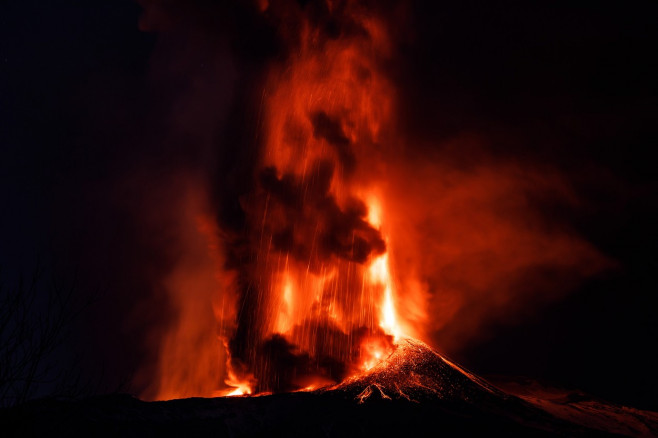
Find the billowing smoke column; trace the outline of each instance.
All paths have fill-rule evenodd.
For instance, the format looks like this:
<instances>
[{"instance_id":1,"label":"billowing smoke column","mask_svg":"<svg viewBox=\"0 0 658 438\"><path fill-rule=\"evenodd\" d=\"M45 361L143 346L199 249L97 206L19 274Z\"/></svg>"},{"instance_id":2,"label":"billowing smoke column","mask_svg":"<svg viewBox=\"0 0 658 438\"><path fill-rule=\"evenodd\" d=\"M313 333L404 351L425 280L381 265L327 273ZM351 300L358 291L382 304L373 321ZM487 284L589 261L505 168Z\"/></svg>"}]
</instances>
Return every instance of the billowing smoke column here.
<instances>
[{"instance_id":1,"label":"billowing smoke column","mask_svg":"<svg viewBox=\"0 0 658 438\"><path fill-rule=\"evenodd\" d=\"M337 382L356 370L369 357L363 342L379 336L388 343L382 318L387 286L372 277L369 268L388 250L379 225L369 220L370 209L364 198L370 188L364 158L382 147L383 126L390 125L391 92L377 65L386 50L385 30L372 11L353 2L329 3L318 2L305 8L289 4L270 5L267 11L282 31L299 30L298 34L282 34L290 55L271 67L263 95L263 151L256 173L256 191L242 200L247 215L250 255L247 278L238 298L237 327L229 345L234 368L246 369L255 376L257 391L282 391L302 388L320 379Z\"/></svg>"},{"instance_id":2,"label":"billowing smoke column","mask_svg":"<svg viewBox=\"0 0 658 438\"><path fill-rule=\"evenodd\" d=\"M371 366L401 331L395 308L395 288L389 265L388 239L377 184L382 178L383 153L391 148L393 133L393 88L381 69L391 56L385 23L373 7L357 2L280 2L204 4L146 2L142 27L160 31L171 41L176 34L192 39L194 51L207 42L197 40L206 16L221 17L219 33L234 32L248 41L233 44L241 74L234 77L235 98L218 151L219 166L215 171L187 172L175 184L181 192L169 201L178 214L180 256L173 269L161 279L174 312L165 330L152 335L158 344L156 375L143 397L162 399L181 397L289 391L337 381ZM250 46L251 29L258 43ZM193 22L192 31L179 32ZM185 62L185 56L175 61L176 66ZM241 29L229 29L235 21Z\"/></svg>"},{"instance_id":3,"label":"billowing smoke column","mask_svg":"<svg viewBox=\"0 0 658 438\"><path fill-rule=\"evenodd\" d=\"M258 380L262 385L270 376L276 383L270 389L285 389L291 382L282 382L273 356L262 364L259 350L264 339L274 337L266 342L269 355L290 354L287 350L302 346L319 368L324 360L332 369L326 371L332 379L340 380L343 376L345 363L353 360L357 332L370 332L378 326L376 291L370 290L365 265L386 251L385 243L379 231L366 221L367 208L358 198L348 198L342 206L330 191L335 174L333 162L319 160L310 165L306 175L288 173L277 177L277 168L269 167L261 170L258 208L253 211L261 222L254 221L258 251L255 256L253 282L243 293L239 301L238 329L231 345L233 353L257 365ZM295 370L294 375L305 374L302 370ZM293 344L288 346L281 334ZM278 347L286 351L275 351Z\"/></svg>"},{"instance_id":4,"label":"billowing smoke column","mask_svg":"<svg viewBox=\"0 0 658 438\"><path fill-rule=\"evenodd\" d=\"M338 381L373 366L399 335L438 341L449 352L478 335L487 322L516 316L524 309L560 296L570 285L602 268L606 262L592 247L564 227L554 226L530 200L579 204L560 174L520 163L489 159L477 142L457 138L447 145L408 144L397 120L407 110L396 105L400 85L391 76L397 49L390 38L396 5L377 1L279 1L221 3L217 16L224 16L234 51L241 54L234 80L234 102L219 148L218 167L204 175L184 173L169 204L177 223L180 258L161 280L174 311L164 331L152 335L158 356L155 375L143 397L152 399L290 391ZM147 18L167 25L213 15L195 10L191 3L145 2ZM197 33L179 32L196 42ZM476 161L455 150L471 151Z\"/></svg>"}]
</instances>

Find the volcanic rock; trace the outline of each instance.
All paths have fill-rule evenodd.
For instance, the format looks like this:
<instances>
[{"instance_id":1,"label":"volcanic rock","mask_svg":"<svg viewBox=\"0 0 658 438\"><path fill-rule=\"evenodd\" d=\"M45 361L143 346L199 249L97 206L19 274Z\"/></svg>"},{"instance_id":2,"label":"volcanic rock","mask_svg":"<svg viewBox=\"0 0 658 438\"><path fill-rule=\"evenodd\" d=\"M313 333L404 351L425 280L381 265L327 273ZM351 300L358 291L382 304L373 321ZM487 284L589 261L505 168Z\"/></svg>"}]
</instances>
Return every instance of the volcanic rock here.
<instances>
[{"instance_id":1,"label":"volcanic rock","mask_svg":"<svg viewBox=\"0 0 658 438\"><path fill-rule=\"evenodd\" d=\"M341 383L325 390L351 395L362 404L372 397L387 399L404 399L417 402L432 400L477 402L484 399L507 398L505 394L483 380L453 363L422 342L411 338L406 338L397 342L393 351L386 357L365 373L348 379Z\"/></svg>"}]
</instances>

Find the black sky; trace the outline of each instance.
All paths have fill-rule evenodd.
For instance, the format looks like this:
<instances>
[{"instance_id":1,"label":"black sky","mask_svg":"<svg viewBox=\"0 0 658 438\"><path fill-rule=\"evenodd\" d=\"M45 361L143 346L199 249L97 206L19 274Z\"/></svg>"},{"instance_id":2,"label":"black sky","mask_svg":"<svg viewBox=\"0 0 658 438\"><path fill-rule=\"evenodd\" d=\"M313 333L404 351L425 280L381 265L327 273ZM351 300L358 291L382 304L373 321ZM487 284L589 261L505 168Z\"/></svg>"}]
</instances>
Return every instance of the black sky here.
<instances>
[{"instance_id":1,"label":"black sky","mask_svg":"<svg viewBox=\"0 0 658 438\"><path fill-rule=\"evenodd\" d=\"M657 62L658 31L655 1L607 5L600 2L458 2L443 5L411 1L410 37L399 45L398 63L389 68L406 110L402 124L411 141L442 140L474 134L487 140L488 155L553 166L568 175L572 188L585 202L582 209L546 211L567 222L619 267L585 282L578 290L518 321L489 327L489 334L459 353L458 361L477 373L524 375L582 389L625 404L658 409L656 293L658 201L658 180L652 155L658 142ZM40 263L54 276L68 280L76 271L81 295L103 289L102 306L79 324L86 329L75 343L90 352L90 362L105 362L108 375L119 380L134 373L147 352L140 341L163 318L147 304L156 295L149 277L167 270L177 254L152 251L175 239L165 226L150 228L134 223L129 212L140 206L167 203L167 193L181 167L196 172L217 157L213 147L215 137L239 135L224 125L250 125L231 102L245 92L240 85L255 77L272 47L263 48L258 39L267 40L266 30L241 15L223 17L215 39L204 39L208 32L184 36L189 46L176 44L175 33L162 36L138 30L141 8L133 1L7 0L0 3L0 263L3 281L11 283ZM240 162L250 151L230 151L226 156Z\"/></svg>"}]
</instances>

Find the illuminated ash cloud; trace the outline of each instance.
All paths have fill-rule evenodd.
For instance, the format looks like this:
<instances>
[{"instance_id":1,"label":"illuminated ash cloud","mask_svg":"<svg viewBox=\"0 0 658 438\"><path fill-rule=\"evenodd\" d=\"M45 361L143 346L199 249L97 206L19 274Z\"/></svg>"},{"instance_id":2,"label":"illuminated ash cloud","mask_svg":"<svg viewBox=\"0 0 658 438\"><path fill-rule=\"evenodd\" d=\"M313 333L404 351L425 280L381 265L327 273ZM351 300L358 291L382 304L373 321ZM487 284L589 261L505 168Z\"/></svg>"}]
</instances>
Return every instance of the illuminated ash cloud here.
<instances>
[{"instance_id":1,"label":"illuminated ash cloud","mask_svg":"<svg viewBox=\"0 0 658 438\"><path fill-rule=\"evenodd\" d=\"M279 178L274 168L267 168L261 171L259 181L266 194L267 212L268 218L261 231L272 236L272 249L292 255L301 261L307 262L315 272L333 256L353 262L364 263L371 257L384 253L386 246L380 232L366 221L367 209L363 202L355 198L350 198L342 209L330 191L330 186L334 171L334 164L328 160L314 163L314 168L304 181L291 174L286 174Z\"/></svg>"},{"instance_id":2,"label":"illuminated ash cloud","mask_svg":"<svg viewBox=\"0 0 658 438\"><path fill-rule=\"evenodd\" d=\"M184 248L187 254L173 271L178 281L167 289L180 314L160 342L176 347L160 357L163 385L173 389L158 396L213 395L210 389L224 386L217 374L224 374L231 393L288 391L328 381L337 382L369 365L391 347L391 339L401 334L438 341L449 351L457 351L482 335L490 322L513 319L526 310L561 297L567 288L604 268L608 261L583 239L542 211L542 199L576 208L579 203L562 174L528 163L491 156L482 137L470 132L451 139L424 138L399 121L432 112L401 93L413 88L401 72L405 40L392 40L408 26L401 2L313 1L147 3L145 24L171 38L222 40L236 68L234 98L224 127L217 132L216 156L194 211L187 211L181 240L196 226L200 231L199 242ZM200 266L204 267L208 296L202 296L215 320L198 320L199 309L192 303ZM195 355L209 358L207 368L223 368L208 382L197 373L186 383L187 371L195 369ZM209 354L177 347L187 342Z\"/></svg>"}]
</instances>

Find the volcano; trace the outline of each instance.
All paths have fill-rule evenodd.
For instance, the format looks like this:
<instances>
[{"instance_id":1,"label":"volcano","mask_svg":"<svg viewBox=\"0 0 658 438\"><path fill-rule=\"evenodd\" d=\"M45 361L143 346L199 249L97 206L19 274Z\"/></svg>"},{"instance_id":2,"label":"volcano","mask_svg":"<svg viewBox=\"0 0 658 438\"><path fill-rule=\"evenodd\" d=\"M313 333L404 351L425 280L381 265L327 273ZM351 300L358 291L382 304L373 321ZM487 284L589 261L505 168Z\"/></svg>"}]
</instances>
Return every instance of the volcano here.
<instances>
[{"instance_id":1,"label":"volcano","mask_svg":"<svg viewBox=\"0 0 658 438\"><path fill-rule=\"evenodd\" d=\"M333 391L350 396L363 403L371 398L394 399L403 399L414 402L431 400L479 402L497 398L506 399L505 394L486 382L450 361L420 341L410 338L406 338L397 342L393 351L368 371L360 375L352 377L343 382L323 391Z\"/></svg>"},{"instance_id":2,"label":"volcano","mask_svg":"<svg viewBox=\"0 0 658 438\"><path fill-rule=\"evenodd\" d=\"M313 436L336 437L365 436L394 437L409 436L489 436L493 434L509 436L655 436L658 432L658 414L615 405L578 393L561 392L561 397L546 397L547 392L524 384L525 392L518 396L503 390L455 364L421 341L405 338L397 341L391 353L367 371L335 385L314 390L258 396L194 398L146 403L128 395L108 395L81 400L43 399L0 411L0 422L4 431L14 431L17 436L200 436L272 436L295 437Z\"/></svg>"},{"instance_id":3,"label":"volcano","mask_svg":"<svg viewBox=\"0 0 658 438\"><path fill-rule=\"evenodd\" d=\"M8 383L1 379L8 367L0 363L0 430L25 436L654 436L658 434L658 416L610 403L582 393L546 387L536 382L484 379L457 364L451 354L480 372L495 357L513 368L550 376L604 375L604 387L629 386L625 377L653 373L647 363L608 344L624 337L616 299L594 278L612 268L628 268L607 255L615 248L628 248L636 264L653 259L633 252L626 239L604 240L626 202L607 204L607 193L625 193L605 168L591 167L589 154L573 146L597 135L590 146L598 156L609 144L608 90L587 104L550 87L557 77L579 89L578 81L607 90L596 78L610 66L603 61L573 72L569 56L554 66L565 45L560 26L537 26L497 5L503 38L490 45L479 43L469 31L445 31L452 14L424 14L423 1L267 0L213 2L208 0L139 1L144 13L139 29L153 33L153 60L121 99L127 107L109 110L103 97L115 94L104 72L89 99L103 111L61 126L59 117L77 119L60 110L60 102L42 110L57 115L50 124L14 123L51 138L64 131L85 133L71 142L54 143L70 154L53 161L65 169L55 169L42 187L60 187L62 197L43 211L71 210L32 234L39 236L66 223L73 240L64 232L49 248L67 242L55 277L83 260L84 288L72 303L90 294L86 289L109 276L111 292L70 331L76 339L60 345L45 327L50 320L61 331L58 318L31 316L31 301L47 316L63 304L57 291L29 300L23 312L1 311L0 360L6 357L18 369ZM31 384L42 386L35 394L79 394L87 377L98 386L83 398L27 398ZM573 43L586 40L593 14L554 13L578 24ZM40 338L62 347L51 358L63 382L51 381ZM555 28L556 36L519 46L530 28ZM608 58L610 40L591 53L578 43L573 58ZM59 174L73 164L82 164L84 178L59 185ZM123 383L130 395L98 395L101 388ZM35 161L35 172L60 153L44 149ZM487 10L468 6L468 21L489 20ZM527 335L504 352L506 331ZM581 346L596 341L605 351L604 361ZM73 157L100 154L89 168ZM541 309L550 313L533 333L527 320L544 318ZM635 289L624 281L612 287L624 294ZM646 116L644 95L637 97L637 113ZM90 45L78 54L81 60L98 51ZM76 101L82 91L56 93ZM31 89L20 109L34 106ZM72 81L90 86L84 76L69 75ZM557 352L583 351L579 357L562 357ZM655 327L646 305L640 314ZM596 319L589 310L610 308ZM486 53L479 63L459 63ZM482 43L494 36L480 29ZM562 315L571 314L571 324L562 324Z\"/></svg>"}]
</instances>

